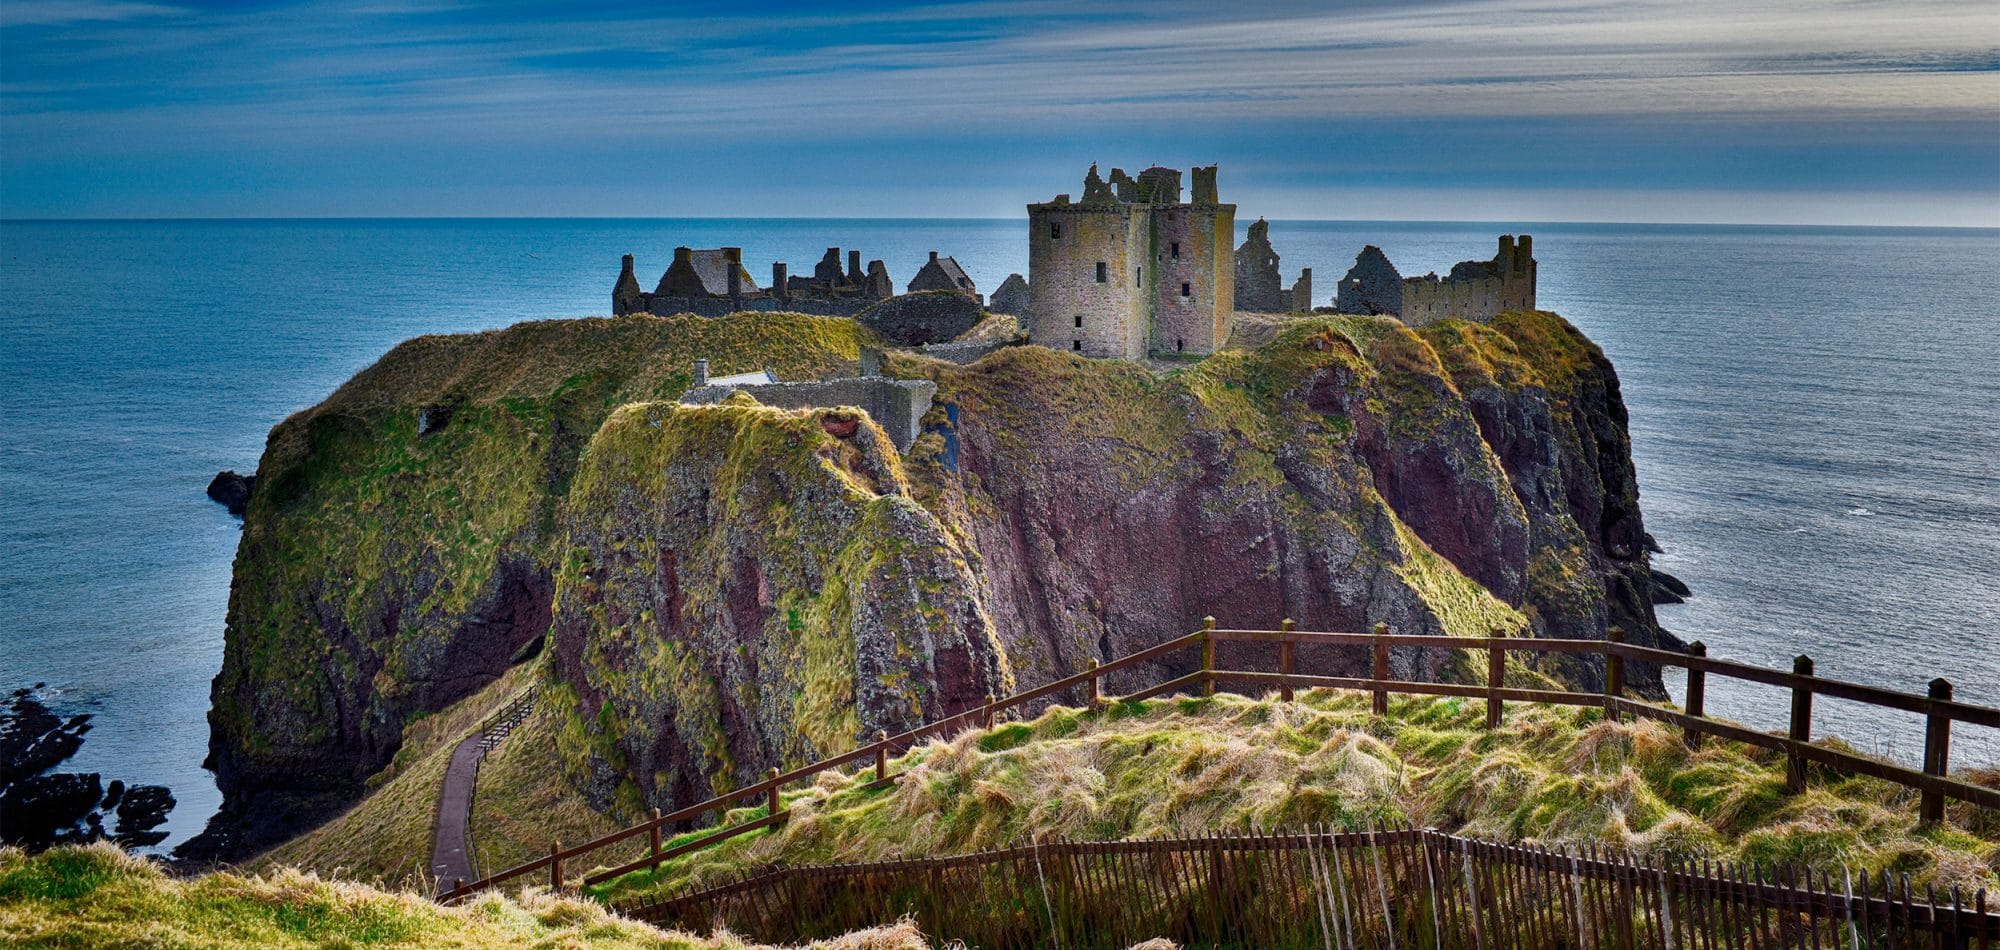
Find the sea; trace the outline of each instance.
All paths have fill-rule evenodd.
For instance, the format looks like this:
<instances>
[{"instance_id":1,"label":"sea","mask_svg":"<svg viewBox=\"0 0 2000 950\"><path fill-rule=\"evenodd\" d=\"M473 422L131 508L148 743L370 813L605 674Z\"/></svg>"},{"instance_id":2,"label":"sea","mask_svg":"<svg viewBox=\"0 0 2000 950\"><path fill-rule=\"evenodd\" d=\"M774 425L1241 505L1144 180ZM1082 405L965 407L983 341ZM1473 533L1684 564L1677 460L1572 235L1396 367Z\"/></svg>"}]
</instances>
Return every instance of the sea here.
<instances>
[{"instance_id":1,"label":"sea","mask_svg":"<svg viewBox=\"0 0 2000 950\"><path fill-rule=\"evenodd\" d=\"M954 256L984 290L1027 266L1023 220L438 220L0 221L0 689L43 683L60 712L93 714L95 727L69 768L170 786L177 797L165 849L199 830L219 800L204 769L210 680L218 670L238 521L203 495L217 470L253 471L268 431L410 336L497 328L530 319L606 314L621 254L636 254L643 282L665 270L675 246L740 246L760 280L774 259L805 273L828 247L857 248L905 282L933 249ZM1379 245L1408 277L1491 255L1499 232L1534 234L1541 306L1563 313L1609 353L1623 383L1647 524L1664 549L1656 563L1689 583L1694 597L1659 611L1666 627L1724 657L1785 668L1804 653L1824 676L1917 692L1944 676L1966 700L2000 706L2000 230L1961 230L1273 220L1270 233L1288 280L1310 266L1321 304L1365 243ZM1922 750L1918 716L1821 699L1814 730L1908 762ZM1710 678L1709 711L1770 729L1786 721L1789 695L1774 688ZM2000 766L2000 734L1962 725L1954 737L1954 762Z\"/></svg>"}]
</instances>

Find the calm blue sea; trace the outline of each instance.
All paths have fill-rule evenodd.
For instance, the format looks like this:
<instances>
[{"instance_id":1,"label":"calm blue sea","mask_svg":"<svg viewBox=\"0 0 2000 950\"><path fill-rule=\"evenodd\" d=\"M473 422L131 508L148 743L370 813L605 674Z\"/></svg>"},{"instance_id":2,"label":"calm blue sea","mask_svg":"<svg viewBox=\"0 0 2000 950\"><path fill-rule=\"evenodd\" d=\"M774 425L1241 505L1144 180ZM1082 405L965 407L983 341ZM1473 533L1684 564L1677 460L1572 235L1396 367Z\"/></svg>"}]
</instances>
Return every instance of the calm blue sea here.
<instances>
[{"instance_id":1,"label":"calm blue sea","mask_svg":"<svg viewBox=\"0 0 2000 950\"><path fill-rule=\"evenodd\" d=\"M633 252L649 285L678 245L741 245L761 281L775 257L804 272L829 245L860 248L905 282L933 248L955 255L983 289L1026 266L1022 221L743 220L330 221L0 223L0 687L48 681L67 711L96 713L96 725L74 766L175 788L170 845L198 829L218 801L202 760L209 680L217 668L237 523L202 494L216 469L252 470L268 430L410 335L495 328L525 319L605 313L620 254ZM1942 674L1968 699L2000 705L2000 246L2000 232L1546 225L1534 227L1543 306L1563 312L1608 350L1624 380L1649 527L1667 549L1659 563L1695 587L1694 601L1662 612L1668 626L1723 656L1782 666L1803 651L1823 674L1916 691ZM1380 244L1408 275L1491 254L1499 225L1278 221L1271 232L1288 274L1312 266L1322 301L1364 243ZM1907 758L1922 744L1914 718L1820 703L1818 728ZM1762 688L1716 685L1709 709L1765 726L1780 723L1787 700ZM1959 759L2000 763L2000 739L1967 728L1954 745Z\"/></svg>"}]
</instances>

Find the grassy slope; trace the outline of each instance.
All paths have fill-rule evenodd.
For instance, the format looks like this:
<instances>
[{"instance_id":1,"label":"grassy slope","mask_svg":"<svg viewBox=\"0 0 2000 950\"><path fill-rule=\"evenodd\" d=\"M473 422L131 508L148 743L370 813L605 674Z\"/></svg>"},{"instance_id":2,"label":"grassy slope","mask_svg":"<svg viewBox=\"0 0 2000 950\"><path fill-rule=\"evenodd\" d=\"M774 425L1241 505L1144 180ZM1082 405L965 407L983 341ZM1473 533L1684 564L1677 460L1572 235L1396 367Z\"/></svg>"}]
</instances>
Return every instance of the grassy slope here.
<instances>
[{"instance_id":1,"label":"grassy slope","mask_svg":"<svg viewBox=\"0 0 2000 950\"><path fill-rule=\"evenodd\" d=\"M384 892L356 884L333 882L288 869L256 877L221 872L183 881L169 877L152 864L101 843L87 848L64 847L31 858L14 849L0 850L0 944L16 947L140 946L187 947L512 947L707 948L729 950L751 946L727 936L712 939L666 932L619 918L589 902L530 893L514 899L490 894L460 907L446 908L409 892ZM930 946L914 929L906 925L856 933L818 945L829 950L892 950Z\"/></svg>"},{"instance_id":2,"label":"grassy slope","mask_svg":"<svg viewBox=\"0 0 2000 950\"><path fill-rule=\"evenodd\" d=\"M920 747L891 767L907 775L889 790L863 791L868 776L828 778L789 799L796 817L777 831L755 833L606 885L600 895L615 899L722 876L768 862L858 861L962 852L1010 844L1036 834L1102 839L1330 822L1351 827L1403 820L1499 840L1562 844L1596 843L1648 852L1728 856L1758 861L1905 872L1920 880L1974 887L2000 885L2000 815L1960 812L1958 829L1917 829L1914 794L1877 780L1820 775L1802 796L1785 793L1782 759L1753 748L1715 741L1691 755L1674 732L1653 722L1608 724L1598 711L1530 706L1511 707L1500 731L1483 730L1484 704L1439 698L1397 699L1384 719L1371 715L1366 694L1315 689L1291 703L1231 696L1118 704L1100 712L1054 707L1039 718Z\"/></svg>"},{"instance_id":3,"label":"grassy slope","mask_svg":"<svg viewBox=\"0 0 2000 950\"><path fill-rule=\"evenodd\" d=\"M311 832L278 846L249 864L255 871L291 866L327 875L423 889L430 858L431 838L445 768L456 745L534 679L542 663L529 663L516 666L494 683L436 715L423 718L405 729L403 745L392 764L370 780L378 790L351 809Z\"/></svg>"},{"instance_id":4,"label":"grassy slope","mask_svg":"<svg viewBox=\"0 0 2000 950\"><path fill-rule=\"evenodd\" d=\"M552 839L573 844L607 834L626 826L591 809L566 781L556 763L562 732L569 720L567 710L575 704L574 693L562 687L549 688L533 713L482 763L475 792L472 819L472 842L480 873L491 873L545 855ZM568 740L582 744L580 736Z\"/></svg>"}]
</instances>

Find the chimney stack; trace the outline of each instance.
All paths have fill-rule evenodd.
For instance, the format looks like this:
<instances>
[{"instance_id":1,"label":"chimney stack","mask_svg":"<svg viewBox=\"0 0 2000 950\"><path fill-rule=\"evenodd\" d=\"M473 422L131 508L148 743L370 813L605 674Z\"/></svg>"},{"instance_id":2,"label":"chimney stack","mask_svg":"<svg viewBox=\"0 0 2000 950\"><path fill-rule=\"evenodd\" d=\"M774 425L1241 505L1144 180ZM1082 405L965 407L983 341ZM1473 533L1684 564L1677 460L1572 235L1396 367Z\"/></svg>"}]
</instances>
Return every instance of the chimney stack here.
<instances>
[{"instance_id":1,"label":"chimney stack","mask_svg":"<svg viewBox=\"0 0 2000 950\"><path fill-rule=\"evenodd\" d=\"M861 256L858 250L848 250L847 276L848 282L859 285L863 279L863 273L861 269Z\"/></svg>"},{"instance_id":2,"label":"chimney stack","mask_svg":"<svg viewBox=\"0 0 2000 950\"><path fill-rule=\"evenodd\" d=\"M709 375L709 361L704 358L695 360L693 387L698 389L708 385Z\"/></svg>"},{"instance_id":3,"label":"chimney stack","mask_svg":"<svg viewBox=\"0 0 2000 950\"><path fill-rule=\"evenodd\" d=\"M788 299L788 265L784 262L774 262L772 266L773 278L772 292L779 300Z\"/></svg>"},{"instance_id":4,"label":"chimney stack","mask_svg":"<svg viewBox=\"0 0 2000 950\"><path fill-rule=\"evenodd\" d=\"M727 265L727 293L733 302L737 300L742 296L742 286L741 249L737 247L726 247L721 249Z\"/></svg>"},{"instance_id":5,"label":"chimney stack","mask_svg":"<svg viewBox=\"0 0 2000 950\"><path fill-rule=\"evenodd\" d=\"M938 252L932 249L929 253L929 261L934 264L938 259Z\"/></svg>"}]
</instances>

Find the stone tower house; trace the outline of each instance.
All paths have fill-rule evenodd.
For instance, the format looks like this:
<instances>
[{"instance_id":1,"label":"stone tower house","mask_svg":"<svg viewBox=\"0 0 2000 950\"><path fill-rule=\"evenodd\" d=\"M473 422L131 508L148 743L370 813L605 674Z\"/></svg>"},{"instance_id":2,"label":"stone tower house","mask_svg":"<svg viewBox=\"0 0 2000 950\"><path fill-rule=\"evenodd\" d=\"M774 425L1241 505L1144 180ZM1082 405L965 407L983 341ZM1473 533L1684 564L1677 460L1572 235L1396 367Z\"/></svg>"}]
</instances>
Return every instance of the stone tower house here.
<instances>
[{"instance_id":1,"label":"stone tower house","mask_svg":"<svg viewBox=\"0 0 2000 950\"><path fill-rule=\"evenodd\" d=\"M1193 168L1190 200L1183 201L1180 171L1161 167L1148 168L1135 178L1116 168L1105 181L1093 164L1086 177L1081 201L1062 194L1050 202L1029 205L1029 323L1032 342L1095 357L1137 359L1150 353L1207 355L1226 343L1234 311L1234 205L1218 203L1215 166Z\"/></svg>"}]
</instances>

